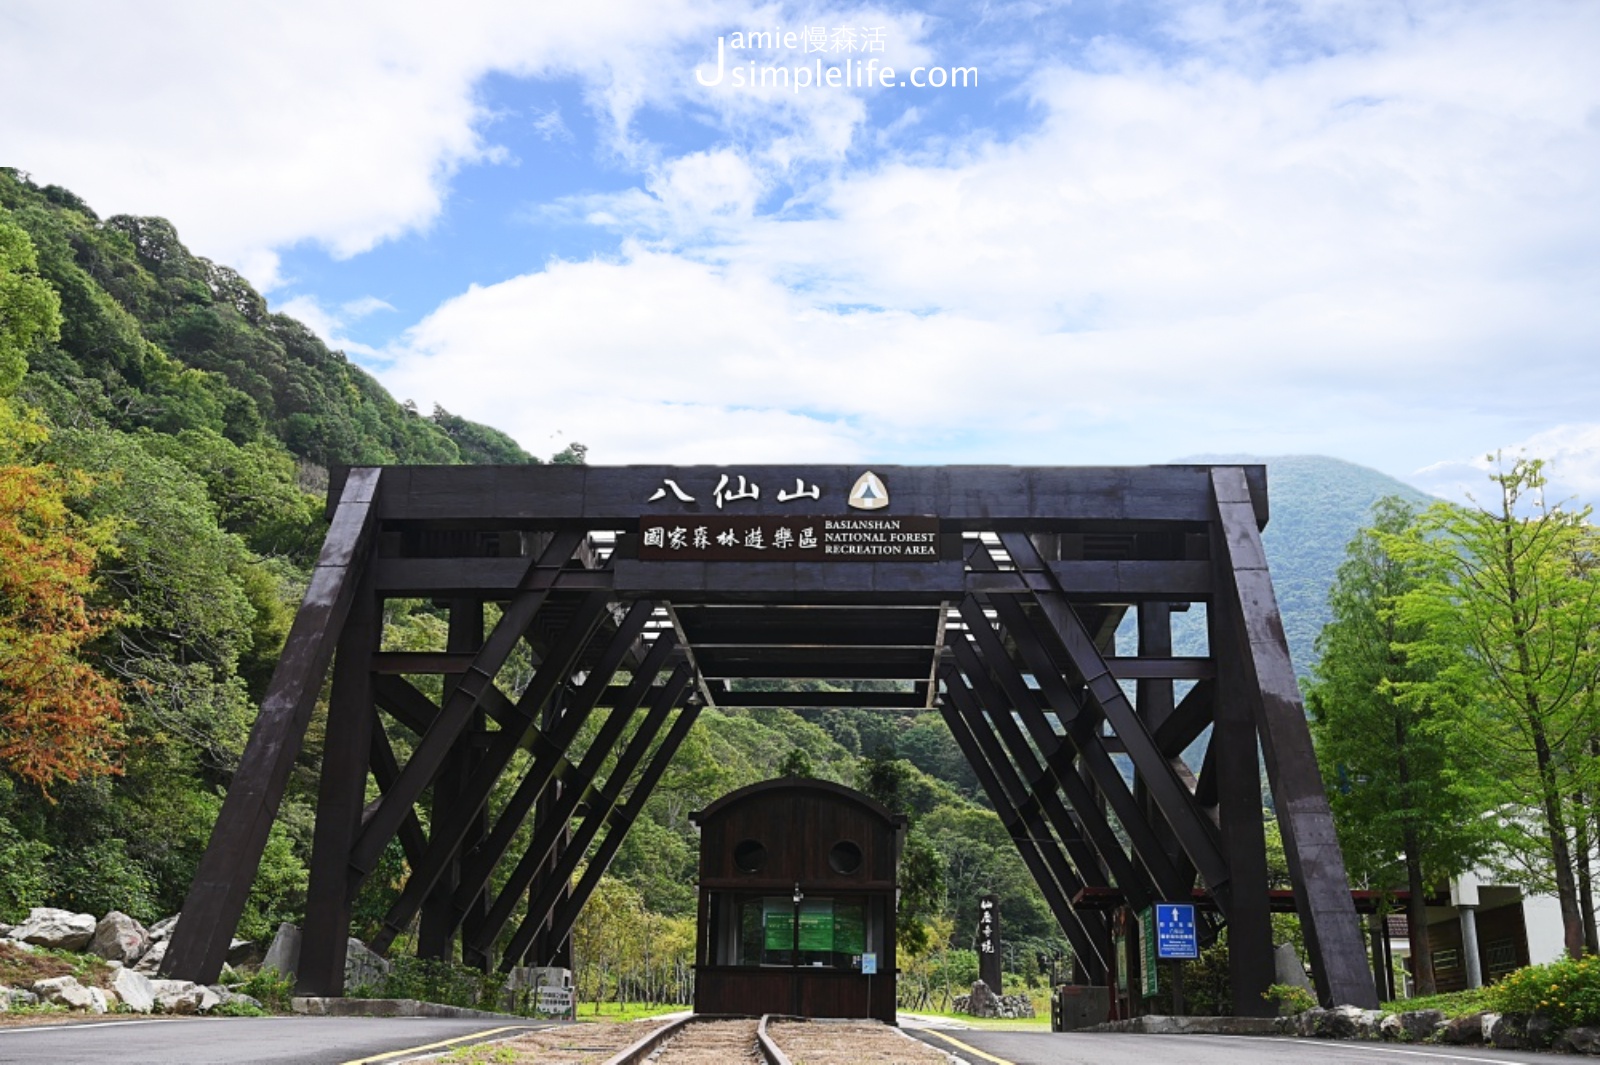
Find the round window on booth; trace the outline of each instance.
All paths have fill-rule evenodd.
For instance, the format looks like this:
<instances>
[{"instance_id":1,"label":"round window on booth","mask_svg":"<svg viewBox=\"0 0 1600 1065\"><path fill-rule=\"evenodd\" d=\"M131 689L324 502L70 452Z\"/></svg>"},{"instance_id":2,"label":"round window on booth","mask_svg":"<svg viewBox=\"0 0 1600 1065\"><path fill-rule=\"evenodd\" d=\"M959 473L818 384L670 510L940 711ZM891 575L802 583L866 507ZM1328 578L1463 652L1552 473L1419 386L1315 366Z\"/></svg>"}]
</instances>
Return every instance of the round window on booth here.
<instances>
[{"instance_id":1,"label":"round window on booth","mask_svg":"<svg viewBox=\"0 0 1600 1065\"><path fill-rule=\"evenodd\" d=\"M836 843L829 851L828 863L833 872L839 875L852 875L861 869L863 855L860 846L852 841L845 840Z\"/></svg>"},{"instance_id":2,"label":"round window on booth","mask_svg":"<svg viewBox=\"0 0 1600 1065\"><path fill-rule=\"evenodd\" d=\"M739 871L748 874L759 873L764 867L767 860L767 851L763 844L753 839L746 839L735 845L733 852L734 864Z\"/></svg>"}]
</instances>

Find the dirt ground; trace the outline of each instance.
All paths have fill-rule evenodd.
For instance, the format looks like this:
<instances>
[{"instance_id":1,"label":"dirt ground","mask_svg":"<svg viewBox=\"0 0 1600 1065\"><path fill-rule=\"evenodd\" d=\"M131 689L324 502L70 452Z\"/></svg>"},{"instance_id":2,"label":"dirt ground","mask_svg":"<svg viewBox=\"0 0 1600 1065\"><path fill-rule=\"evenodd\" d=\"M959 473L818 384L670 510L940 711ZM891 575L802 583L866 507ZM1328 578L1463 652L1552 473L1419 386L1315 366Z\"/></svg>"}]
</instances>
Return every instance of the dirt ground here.
<instances>
[{"instance_id":1,"label":"dirt ground","mask_svg":"<svg viewBox=\"0 0 1600 1065\"><path fill-rule=\"evenodd\" d=\"M774 1022L769 1024L768 1033L781 1050L794 1062L806 1065L947 1065L950 1059L941 1052L911 1039L894 1029L880 1023L823 1021L819 1022Z\"/></svg>"}]
</instances>

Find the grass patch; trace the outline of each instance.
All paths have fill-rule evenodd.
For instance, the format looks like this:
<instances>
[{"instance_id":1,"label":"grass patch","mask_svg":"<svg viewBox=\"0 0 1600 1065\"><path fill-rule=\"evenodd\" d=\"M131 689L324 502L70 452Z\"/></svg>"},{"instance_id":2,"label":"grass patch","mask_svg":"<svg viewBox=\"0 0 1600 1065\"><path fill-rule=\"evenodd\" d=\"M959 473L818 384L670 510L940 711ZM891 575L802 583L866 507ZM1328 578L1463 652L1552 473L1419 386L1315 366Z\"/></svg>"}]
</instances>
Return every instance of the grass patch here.
<instances>
[{"instance_id":1,"label":"grass patch","mask_svg":"<svg viewBox=\"0 0 1600 1065\"><path fill-rule=\"evenodd\" d=\"M1396 1000L1382 1004L1383 1013L1389 1014L1430 1009L1440 1010L1448 1019L1495 1009L1490 997L1492 991L1488 987L1454 992Z\"/></svg>"},{"instance_id":2,"label":"grass patch","mask_svg":"<svg viewBox=\"0 0 1600 1065\"><path fill-rule=\"evenodd\" d=\"M631 1003L624 1005L611 1002L580 1005L577 1010L577 1021L602 1021L609 1022L638 1020L687 1010L692 1007L668 1004L649 1004Z\"/></svg>"},{"instance_id":3,"label":"grass patch","mask_svg":"<svg viewBox=\"0 0 1600 1065\"><path fill-rule=\"evenodd\" d=\"M73 976L83 986L108 987L112 970L103 960L95 956L43 949L30 952L10 943L0 942L0 985L27 988L37 981L63 976Z\"/></svg>"},{"instance_id":4,"label":"grass patch","mask_svg":"<svg viewBox=\"0 0 1600 1065\"><path fill-rule=\"evenodd\" d=\"M981 1018L957 1012L926 1009L905 1011L920 1016L933 1016L951 1019L975 1029L994 1030L1049 1031L1050 1019L1048 1012L1029 1018L1008 1019L1004 1018Z\"/></svg>"}]
</instances>

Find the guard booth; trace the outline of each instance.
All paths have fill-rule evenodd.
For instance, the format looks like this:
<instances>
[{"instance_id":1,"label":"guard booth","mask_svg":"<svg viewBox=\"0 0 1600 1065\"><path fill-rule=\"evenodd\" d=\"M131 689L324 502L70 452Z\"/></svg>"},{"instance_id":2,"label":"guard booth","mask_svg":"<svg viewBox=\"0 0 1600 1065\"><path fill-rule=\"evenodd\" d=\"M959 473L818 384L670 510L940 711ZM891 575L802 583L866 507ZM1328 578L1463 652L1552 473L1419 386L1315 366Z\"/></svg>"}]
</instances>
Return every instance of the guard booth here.
<instances>
[{"instance_id":1,"label":"guard booth","mask_svg":"<svg viewBox=\"0 0 1600 1065\"><path fill-rule=\"evenodd\" d=\"M907 822L866 795L830 782L786 776L735 790L691 817L701 833L695 1008L698 1013L754 1015L773 1013L809 1017L875 1018L894 1025L896 1004L895 951L896 871Z\"/></svg>"}]
</instances>

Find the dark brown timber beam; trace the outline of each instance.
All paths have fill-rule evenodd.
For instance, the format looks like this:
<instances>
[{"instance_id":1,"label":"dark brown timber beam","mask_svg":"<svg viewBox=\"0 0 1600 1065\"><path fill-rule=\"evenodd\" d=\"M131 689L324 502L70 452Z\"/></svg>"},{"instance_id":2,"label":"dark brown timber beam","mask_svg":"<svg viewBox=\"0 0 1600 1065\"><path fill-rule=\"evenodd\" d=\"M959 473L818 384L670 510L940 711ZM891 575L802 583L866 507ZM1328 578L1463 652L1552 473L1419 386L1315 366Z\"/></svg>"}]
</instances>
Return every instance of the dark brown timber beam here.
<instances>
[{"instance_id":1,"label":"dark brown timber beam","mask_svg":"<svg viewBox=\"0 0 1600 1065\"><path fill-rule=\"evenodd\" d=\"M357 468L347 471L324 544L259 711L224 803L183 905L184 920L179 923L161 965L161 975L208 984L216 981L243 909L285 787L357 589L377 525L380 469Z\"/></svg>"},{"instance_id":2,"label":"dark brown timber beam","mask_svg":"<svg viewBox=\"0 0 1600 1065\"><path fill-rule=\"evenodd\" d=\"M1233 609L1227 613L1253 697L1250 702L1261 739L1301 918L1323 1002L1376 1008L1376 997L1350 892L1349 881L1317 763L1259 533L1257 499L1243 467L1215 467L1211 472L1217 533L1213 538L1213 556L1218 566L1219 595L1226 594Z\"/></svg>"}]
</instances>

